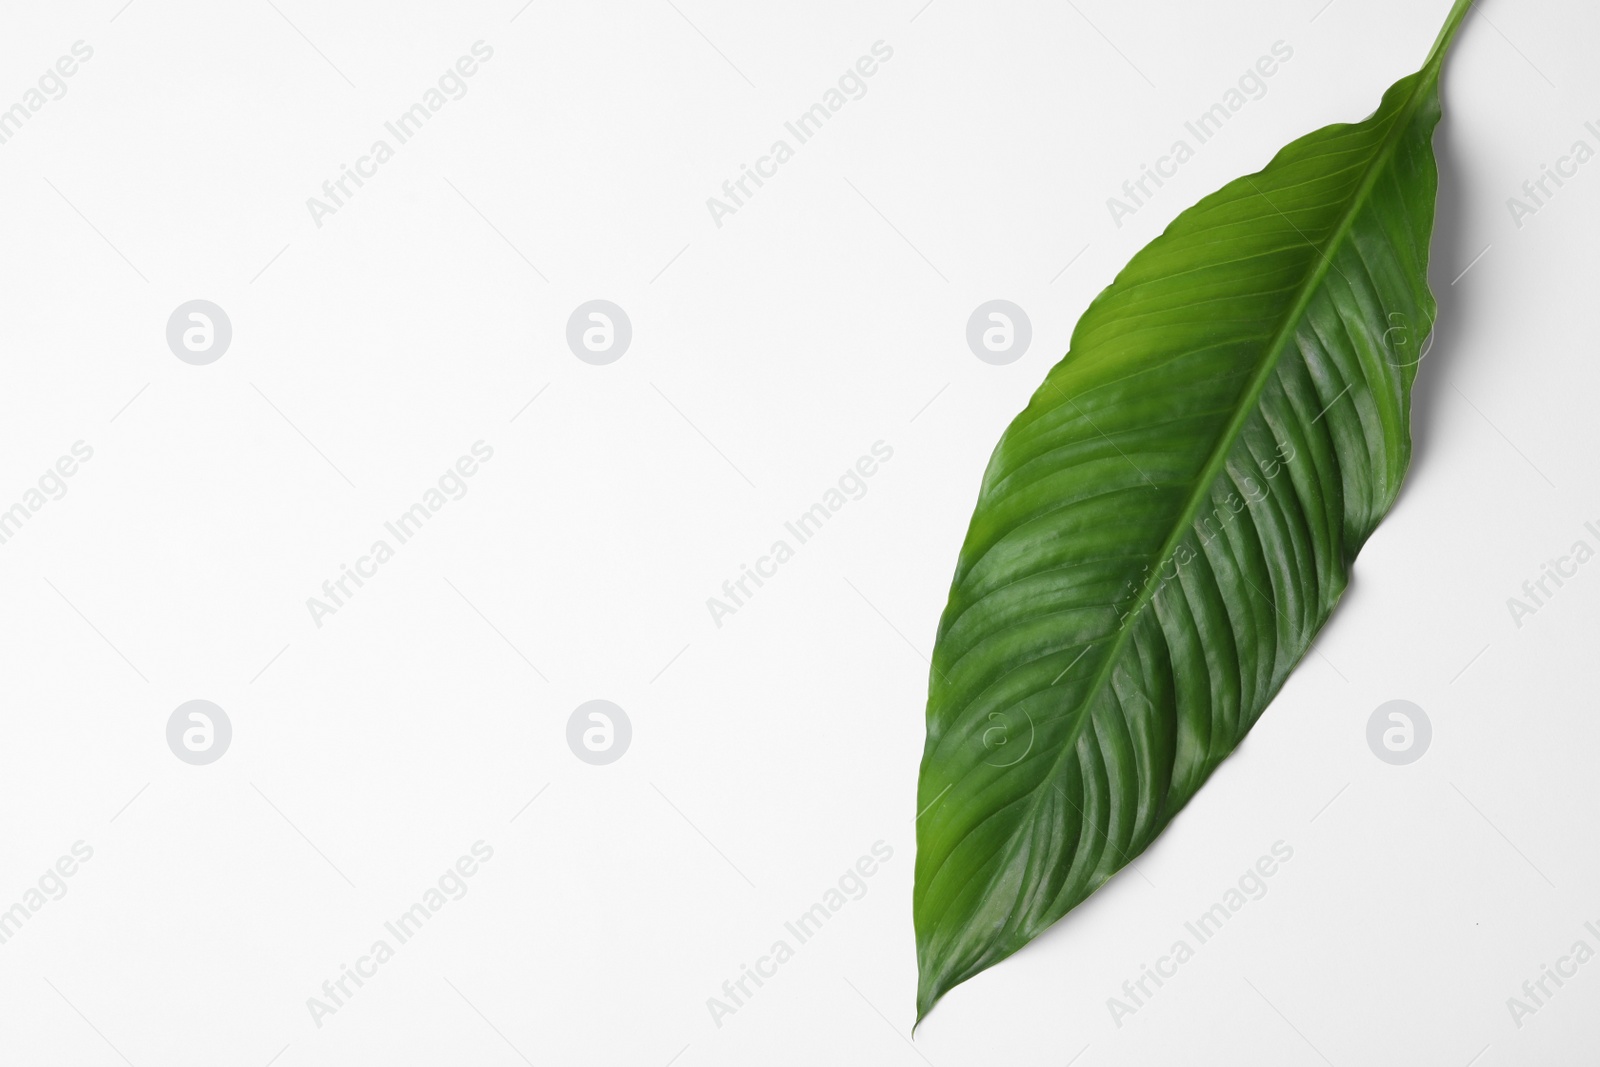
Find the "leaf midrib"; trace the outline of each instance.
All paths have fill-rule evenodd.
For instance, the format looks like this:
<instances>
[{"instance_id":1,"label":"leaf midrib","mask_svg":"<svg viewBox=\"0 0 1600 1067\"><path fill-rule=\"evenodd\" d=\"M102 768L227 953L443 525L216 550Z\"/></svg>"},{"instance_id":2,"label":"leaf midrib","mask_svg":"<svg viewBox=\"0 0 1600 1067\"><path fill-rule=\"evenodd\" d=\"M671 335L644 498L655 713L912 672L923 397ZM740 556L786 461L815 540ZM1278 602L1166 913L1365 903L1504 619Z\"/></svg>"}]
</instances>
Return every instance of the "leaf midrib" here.
<instances>
[{"instance_id":1,"label":"leaf midrib","mask_svg":"<svg viewBox=\"0 0 1600 1067\"><path fill-rule=\"evenodd\" d=\"M1437 83L1438 64L1431 59L1417 75L1417 84L1399 112L1359 187L1355 190L1337 228L1322 247L1307 241L1318 254L1318 262L1306 280L1265 353L1230 422L1194 483L1195 488L1156 559L1165 559L1188 532L1196 513L1217 479L1233 447L1314 298L1333 268L1329 253L1337 250L1346 240L1380 175L1386 168L1404 131L1408 130L1422 96ZM1108 651L1075 711L1075 720L1040 784L1032 789L1033 798L1023 818L1025 823L1036 817L1044 786L1050 783L1073 748L1088 718L1086 710L1096 694L1103 688L1123 653L1135 622L1143 616L1160 584L1158 567L1152 567L1140 592L1139 599L1124 617ZM1016 852L1020 836L1013 836L999 867L1002 871ZM1272 210L1279 210L1258 187L1257 192Z\"/></svg>"}]
</instances>

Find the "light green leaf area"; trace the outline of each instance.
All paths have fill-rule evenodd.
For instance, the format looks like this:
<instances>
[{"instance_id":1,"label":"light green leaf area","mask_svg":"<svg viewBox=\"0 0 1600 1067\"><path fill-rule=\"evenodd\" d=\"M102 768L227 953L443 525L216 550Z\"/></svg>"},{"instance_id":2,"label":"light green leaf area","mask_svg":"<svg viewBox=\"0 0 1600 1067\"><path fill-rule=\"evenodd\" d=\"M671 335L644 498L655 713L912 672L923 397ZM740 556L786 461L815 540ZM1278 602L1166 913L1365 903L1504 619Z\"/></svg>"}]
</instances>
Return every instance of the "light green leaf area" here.
<instances>
[{"instance_id":1,"label":"light green leaf area","mask_svg":"<svg viewBox=\"0 0 1600 1067\"><path fill-rule=\"evenodd\" d=\"M918 800L914 916L919 964L918 1019L946 992L1024 946L1144 851L1247 733L1310 647L1347 585L1354 556L1396 499L1411 453L1409 414L1412 379L1437 309L1425 277L1438 181L1431 137L1440 116L1438 80L1444 52L1470 5L1460 0L1423 70L1394 84L1367 121L1325 127L1288 145L1260 172L1236 180L1184 212L1097 297L1075 328L1069 351L1003 435L985 474L933 652Z\"/></svg>"}]
</instances>

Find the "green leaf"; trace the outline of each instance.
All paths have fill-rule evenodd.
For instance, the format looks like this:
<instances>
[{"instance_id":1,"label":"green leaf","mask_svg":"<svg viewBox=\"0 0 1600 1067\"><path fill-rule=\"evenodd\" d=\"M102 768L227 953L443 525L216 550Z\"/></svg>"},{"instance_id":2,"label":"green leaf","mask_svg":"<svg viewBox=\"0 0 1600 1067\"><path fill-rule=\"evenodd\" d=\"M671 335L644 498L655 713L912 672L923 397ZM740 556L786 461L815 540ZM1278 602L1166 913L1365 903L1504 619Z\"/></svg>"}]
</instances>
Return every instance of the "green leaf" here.
<instances>
[{"instance_id":1,"label":"green leaf","mask_svg":"<svg viewBox=\"0 0 1600 1067\"><path fill-rule=\"evenodd\" d=\"M1432 148L1442 59L1472 0L1458 0L1423 70L1394 84L1367 121L1326 127L1289 144L1261 172L1234 181L1183 213L1098 296L1075 327L1069 351L1005 432L990 462L960 556L932 661L925 750L919 780L914 915L919 964L918 1021L946 991L1015 952L1085 899L1152 842L1254 724L1335 609L1357 552L1395 500L1410 458L1409 396L1421 348L1437 311L1426 277L1438 177Z\"/></svg>"}]
</instances>

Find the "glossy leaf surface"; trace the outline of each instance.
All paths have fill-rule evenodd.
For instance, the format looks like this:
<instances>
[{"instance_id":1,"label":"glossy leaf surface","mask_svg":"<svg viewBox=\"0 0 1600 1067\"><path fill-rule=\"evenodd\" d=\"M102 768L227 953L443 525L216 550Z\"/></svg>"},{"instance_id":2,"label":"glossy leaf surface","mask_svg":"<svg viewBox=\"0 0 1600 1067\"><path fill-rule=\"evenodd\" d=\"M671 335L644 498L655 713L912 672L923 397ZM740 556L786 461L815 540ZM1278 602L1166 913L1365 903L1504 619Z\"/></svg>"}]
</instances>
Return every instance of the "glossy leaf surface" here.
<instances>
[{"instance_id":1,"label":"glossy leaf surface","mask_svg":"<svg viewBox=\"0 0 1600 1067\"><path fill-rule=\"evenodd\" d=\"M1471 5L1461 0L1423 70L1394 84L1370 119L1321 129L1288 145L1261 172L1238 179L1189 209L1136 256L1081 317L1067 353L1004 434L988 466L936 639L919 788L914 913L919 961L918 1019L943 993L1016 951L1096 890L1155 839L1262 714L1336 607L1357 552L1396 499L1410 457L1409 396L1420 352L1436 315L1426 273L1437 185L1433 143L1442 55Z\"/></svg>"}]
</instances>

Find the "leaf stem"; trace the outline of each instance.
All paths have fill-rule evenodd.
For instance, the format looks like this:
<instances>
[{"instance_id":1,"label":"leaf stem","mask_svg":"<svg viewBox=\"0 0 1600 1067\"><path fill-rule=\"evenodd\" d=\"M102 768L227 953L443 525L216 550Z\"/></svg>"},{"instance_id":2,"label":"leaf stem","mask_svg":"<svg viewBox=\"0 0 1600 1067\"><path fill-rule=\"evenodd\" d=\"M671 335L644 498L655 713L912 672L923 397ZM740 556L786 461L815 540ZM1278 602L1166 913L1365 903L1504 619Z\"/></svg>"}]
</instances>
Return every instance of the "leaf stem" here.
<instances>
[{"instance_id":1,"label":"leaf stem","mask_svg":"<svg viewBox=\"0 0 1600 1067\"><path fill-rule=\"evenodd\" d=\"M1425 69L1439 67L1456 34L1470 12L1475 0L1457 0L1439 34L1424 66Z\"/></svg>"}]
</instances>

